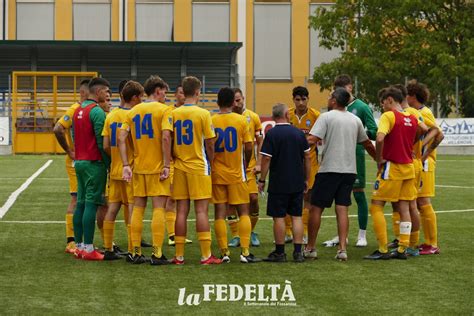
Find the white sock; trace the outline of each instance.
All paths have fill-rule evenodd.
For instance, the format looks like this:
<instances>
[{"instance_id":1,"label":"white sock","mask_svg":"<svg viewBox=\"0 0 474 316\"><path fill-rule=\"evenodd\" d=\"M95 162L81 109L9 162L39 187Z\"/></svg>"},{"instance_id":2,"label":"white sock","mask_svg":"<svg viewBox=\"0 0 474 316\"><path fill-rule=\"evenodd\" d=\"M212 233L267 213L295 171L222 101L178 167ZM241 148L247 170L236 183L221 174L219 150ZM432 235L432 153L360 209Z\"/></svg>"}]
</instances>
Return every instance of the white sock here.
<instances>
[{"instance_id":1,"label":"white sock","mask_svg":"<svg viewBox=\"0 0 474 316\"><path fill-rule=\"evenodd\" d=\"M366 239L366 230L359 229L359 232L358 239Z\"/></svg>"},{"instance_id":2,"label":"white sock","mask_svg":"<svg viewBox=\"0 0 474 316\"><path fill-rule=\"evenodd\" d=\"M409 235L410 235L411 231L412 223L410 222L400 222L400 234Z\"/></svg>"},{"instance_id":3,"label":"white sock","mask_svg":"<svg viewBox=\"0 0 474 316\"><path fill-rule=\"evenodd\" d=\"M93 244L84 244L85 251L88 253L90 253L94 251L94 247Z\"/></svg>"}]
</instances>

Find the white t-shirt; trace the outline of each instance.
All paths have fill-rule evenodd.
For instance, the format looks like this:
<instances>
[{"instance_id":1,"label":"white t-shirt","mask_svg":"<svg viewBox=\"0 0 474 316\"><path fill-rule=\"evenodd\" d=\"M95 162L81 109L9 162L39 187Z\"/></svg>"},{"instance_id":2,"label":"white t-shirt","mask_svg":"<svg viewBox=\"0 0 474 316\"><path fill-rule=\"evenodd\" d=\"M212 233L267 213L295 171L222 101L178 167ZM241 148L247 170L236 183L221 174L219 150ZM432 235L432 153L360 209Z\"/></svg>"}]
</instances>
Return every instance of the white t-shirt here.
<instances>
[{"instance_id":1,"label":"white t-shirt","mask_svg":"<svg viewBox=\"0 0 474 316\"><path fill-rule=\"evenodd\" d=\"M356 165L356 147L357 143L362 143L368 139L361 120L355 115L347 111L334 110L321 114L309 133L325 141L322 153L322 161L318 173L327 173L331 172L338 173L342 173L357 174Z\"/></svg>"}]
</instances>

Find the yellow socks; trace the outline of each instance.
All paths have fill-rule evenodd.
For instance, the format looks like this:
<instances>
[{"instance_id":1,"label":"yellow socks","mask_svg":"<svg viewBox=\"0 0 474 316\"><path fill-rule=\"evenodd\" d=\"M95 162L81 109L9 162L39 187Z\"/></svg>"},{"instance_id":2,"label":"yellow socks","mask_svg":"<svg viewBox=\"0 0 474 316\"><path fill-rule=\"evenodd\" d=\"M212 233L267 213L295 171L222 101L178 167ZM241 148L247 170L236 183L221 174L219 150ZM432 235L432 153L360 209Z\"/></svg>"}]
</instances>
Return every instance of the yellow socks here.
<instances>
[{"instance_id":1,"label":"yellow socks","mask_svg":"<svg viewBox=\"0 0 474 316\"><path fill-rule=\"evenodd\" d=\"M211 232L209 231L207 232L197 232L197 234L201 250L201 256L204 260L205 259L209 258L211 255Z\"/></svg>"},{"instance_id":2,"label":"yellow socks","mask_svg":"<svg viewBox=\"0 0 474 316\"><path fill-rule=\"evenodd\" d=\"M382 253L388 253L387 244L387 236L386 223L385 218L383 212L383 206L371 204L370 208L370 212L373 219L374 231L378 241L379 247L379 251Z\"/></svg>"},{"instance_id":3,"label":"yellow socks","mask_svg":"<svg viewBox=\"0 0 474 316\"><path fill-rule=\"evenodd\" d=\"M308 208L304 208L302 212L302 219L304 231L304 236L308 236L308 228L309 214L309 210Z\"/></svg>"},{"instance_id":4,"label":"yellow socks","mask_svg":"<svg viewBox=\"0 0 474 316\"><path fill-rule=\"evenodd\" d=\"M186 236L179 236L175 235L175 257L178 258L183 258L184 256L184 249L186 238Z\"/></svg>"},{"instance_id":5,"label":"yellow socks","mask_svg":"<svg viewBox=\"0 0 474 316\"><path fill-rule=\"evenodd\" d=\"M251 230L254 231L256 225L259 219L259 214L257 211L256 213L252 213L250 214L251 226Z\"/></svg>"},{"instance_id":6,"label":"yellow socks","mask_svg":"<svg viewBox=\"0 0 474 316\"><path fill-rule=\"evenodd\" d=\"M399 239L400 231L400 216L399 212L394 212L393 211L392 216L393 231L395 238L395 239Z\"/></svg>"},{"instance_id":7,"label":"yellow socks","mask_svg":"<svg viewBox=\"0 0 474 316\"><path fill-rule=\"evenodd\" d=\"M292 236L292 221L291 216L287 215L286 215L285 219L286 233L287 236Z\"/></svg>"},{"instance_id":8,"label":"yellow socks","mask_svg":"<svg viewBox=\"0 0 474 316\"><path fill-rule=\"evenodd\" d=\"M400 234L398 252L402 253L403 252L408 248L410 242L410 238L412 223L410 222L400 222Z\"/></svg>"},{"instance_id":9,"label":"yellow socks","mask_svg":"<svg viewBox=\"0 0 474 316\"><path fill-rule=\"evenodd\" d=\"M144 213L145 209L142 207L134 206L131 221L131 229L132 245L134 249L134 254L142 255L141 254L141 242L143 226L143 221Z\"/></svg>"},{"instance_id":10,"label":"yellow socks","mask_svg":"<svg viewBox=\"0 0 474 316\"><path fill-rule=\"evenodd\" d=\"M66 237L68 241L73 241L74 239L73 219L73 214L66 214Z\"/></svg>"},{"instance_id":11,"label":"yellow socks","mask_svg":"<svg viewBox=\"0 0 474 316\"><path fill-rule=\"evenodd\" d=\"M128 253L133 253L133 249L131 233L131 224L128 224L126 228L127 228L128 247Z\"/></svg>"},{"instance_id":12,"label":"yellow socks","mask_svg":"<svg viewBox=\"0 0 474 316\"><path fill-rule=\"evenodd\" d=\"M151 226L152 232L153 254L159 259L162 255L162 246L165 234L165 208L154 208L153 211Z\"/></svg>"},{"instance_id":13,"label":"yellow socks","mask_svg":"<svg viewBox=\"0 0 474 316\"><path fill-rule=\"evenodd\" d=\"M176 217L176 213L173 209L172 211L166 211L165 216L166 222L166 226L168 237L174 236L175 234L175 227Z\"/></svg>"},{"instance_id":14,"label":"yellow socks","mask_svg":"<svg viewBox=\"0 0 474 316\"><path fill-rule=\"evenodd\" d=\"M419 207L420 215L423 214L424 216L423 228L425 236L425 243L426 243L436 248L438 243L437 236L437 218L433 208L431 204L427 204Z\"/></svg>"},{"instance_id":15,"label":"yellow socks","mask_svg":"<svg viewBox=\"0 0 474 316\"><path fill-rule=\"evenodd\" d=\"M409 247L414 249L417 246L419 242L419 231L415 231L415 232L412 231L410 235L410 238Z\"/></svg>"},{"instance_id":16,"label":"yellow socks","mask_svg":"<svg viewBox=\"0 0 474 316\"><path fill-rule=\"evenodd\" d=\"M231 230L231 232L232 238L237 237L239 236L238 231L238 222L239 220L237 216L236 215L232 215L227 217L227 221Z\"/></svg>"},{"instance_id":17,"label":"yellow socks","mask_svg":"<svg viewBox=\"0 0 474 316\"><path fill-rule=\"evenodd\" d=\"M227 241L227 229L226 224L224 219L216 219L214 223L215 229L215 233L218 244L218 246L221 252L222 255L227 254L228 250Z\"/></svg>"},{"instance_id":18,"label":"yellow socks","mask_svg":"<svg viewBox=\"0 0 474 316\"><path fill-rule=\"evenodd\" d=\"M239 225L239 230L240 242L243 256L248 256L249 254L250 240L250 236L252 229L251 221L249 216L247 215L242 215L244 216L240 216Z\"/></svg>"},{"instance_id":19,"label":"yellow socks","mask_svg":"<svg viewBox=\"0 0 474 316\"><path fill-rule=\"evenodd\" d=\"M104 238L104 246L105 250L112 251L113 251L113 240L115 223L114 221L110 221L104 220L103 228Z\"/></svg>"}]
</instances>

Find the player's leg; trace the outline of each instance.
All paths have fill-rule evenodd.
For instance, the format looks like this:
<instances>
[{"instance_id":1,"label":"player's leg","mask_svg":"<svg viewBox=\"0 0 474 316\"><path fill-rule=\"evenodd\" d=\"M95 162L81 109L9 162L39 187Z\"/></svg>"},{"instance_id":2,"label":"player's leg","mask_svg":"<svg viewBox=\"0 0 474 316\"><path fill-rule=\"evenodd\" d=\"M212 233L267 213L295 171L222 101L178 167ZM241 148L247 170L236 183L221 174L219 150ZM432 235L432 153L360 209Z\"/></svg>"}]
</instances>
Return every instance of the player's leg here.
<instances>
[{"instance_id":1,"label":"player's leg","mask_svg":"<svg viewBox=\"0 0 474 316\"><path fill-rule=\"evenodd\" d=\"M173 246L175 242L174 241L175 232L176 212L176 201L170 197L166 200L165 213L166 225L166 229L168 236L168 245Z\"/></svg>"},{"instance_id":2,"label":"player's leg","mask_svg":"<svg viewBox=\"0 0 474 316\"><path fill-rule=\"evenodd\" d=\"M238 228L238 224L239 220L236 207L232 205L228 205L227 214L227 222L229 225L231 232L232 239L231 240L228 244L229 247L239 247L240 245L240 240Z\"/></svg>"},{"instance_id":3,"label":"player's leg","mask_svg":"<svg viewBox=\"0 0 474 316\"><path fill-rule=\"evenodd\" d=\"M225 221L225 216L227 209L227 205L226 200L222 203L218 202L214 203L214 208L215 212L214 217L214 226L216 238L220 252L222 261L226 263L230 262L230 252L228 248L227 239L227 229ZM215 201L214 197L218 197L217 196L213 188L213 202L218 201L217 198ZM217 185L213 185L214 189ZM222 184L221 187L225 187Z\"/></svg>"},{"instance_id":4,"label":"player's leg","mask_svg":"<svg viewBox=\"0 0 474 316\"><path fill-rule=\"evenodd\" d=\"M292 223L291 216L287 215L284 219L285 225L285 233L284 242L287 243L292 243L293 239L292 232Z\"/></svg>"},{"instance_id":5,"label":"player's leg","mask_svg":"<svg viewBox=\"0 0 474 316\"><path fill-rule=\"evenodd\" d=\"M66 166L66 170L68 175L69 181L69 188L71 199L68 205L65 217L66 223L66 240L67 244L65 250L66 253L74 253L76 248L74 236L73 218L76 207L77 201L77 182L76 173L74 167L70 166Z\"/></svg>"},{"instance_id":6,"label":"player's leg","mask_svg":"<svg viewBox=\"0 0 474 316\"><path fill-rule=\"evenodd\" d=\"M82 225L85 206L85 175L83 169L84 163L80 162L75 164L76 173L77 177L77 199L76 208L74 212L73 219L74 237L76 244L76 249L75 254L76 258L82 258L83 250L83 227Z\"/></svg>"},{"instance_id":7,"label":"player's leg","mask_svg":"<svg viewBox=\"0 0 474 316\"><path fill-rule=\"evenodd\" d=\"M111 260L122 259L119 255L114 252L113 243L116 216L120 210L122 204L121 202L109 202L107 212L104 219L104 224L103 228L104 236L104 250L105 248L104 256L104 260ZM115 201L114 200L109 193L109 201Z\"/></svg>"},{"instance_id":8,"label":"player's leg","mask_svg":"<svg viewBox=\"0 0 474 316\"><path fill-rule=\"evenodd\" d=\"M188 180L184 171L175 168L173 178L173 191L172 189L173 198L176 202L177 209L176 213L175 230L175 256L172 261L172 263L177 264L184 264L184 253L187 231L187 218L189 213L190 207L190 199L189 191Z\"/></svg>"},{"instance_id":9,"label":"player's leg","mask_svg":"<svg viewBox=\"0 0 474 316\"><path fill-rule=\"evenodd\" d=\"M407 250L407 254L411 256L417 256L419 255L419 251L418 246L419 241L420 219L416 202L416 198L415 200L409 201L409 209L412 226L411 229L409 244L409 248Z\"/></svg>"},{"instance_id":10,"label":"player's leg","mask_svg":"<svg viewBox=\"0 0 474 316\"><path fill-rule=\"evenodd\" d=\"M141 174L137 174L133 173L133 189L134 201L130 224L131 222L131 238L133 250L132 254L134 259L128 262L136 264L140 264L146 262L145 258L142 254L141 243L142 239L143 223L145 209L147 204L147 200L146 183L145 175Z\"/></svg>"},{"instance_id":11,"label":"player's leg","mask_svg":"<svg viewBox=\"0 0 474 316\"><path fill-rule=\"evenodd\" d=\"M153 209L152 219L151 226L152 233L153 247L152 255L150 260L152 265L159 265L168 264L168 259L163 255L162 247L165 236L166 217L165 213L166 213L165 209L168 196L156 196L152 197ZM165 193L170 194L170 191Z\"/></svg>"},{"instance_id":12,"label":"player's leg","mask_svg":"<svg viewBox=\"0 0 474 316\"><path fill-rule=\"evenodd\" d=\"M356 179L353 186L353 195L357 205L358 211L358 217L359 231L356 246L361 247L367 246L366 234L368 222L368 204L364 189L366 185L366 173L365 154L365 150L359 145L356 149L356 160L357 174Z\"/></svg>"},{"instance_id":13,"label":"player's leg","mask_svg":"<svg viewBox=\"0 0 474 316\"><path fill-rule=\"evenodd\" d=\"M388 244L388 248L390 249L394 249L398 248L400 229L400 214L398 210L398 202L392 202L392 207L393 211L392 216L392 227L394 236L394 240Z\"/></svg>"},{"instance_id":14,"label":"player's leg","mask_svg":"<svg viewBox=\"0 0 474 316\"><path fill-rule=\"evenodd\" d=\"M291 217L292 221L292 229L294 250L293 251L293 258L294 262L304 262L304 258L303 254L302 249L304 242L304 225L302 217L303 209L302 211L304 197L304 193L302 192L300 193L295 193L290 195L288 203L288 213Z\"/></svg>"},{"instance_id":15,"label":"player's leg","mask_svg":"<svg viewBox=\"0 0 474 316\"><path fill-rule=\"evenodd\" d=\"M425 238L425 243L420 250L420 254L424 255L433 254L439 254L440 251L438 246L437 225L437 217L433 207L431 199L435 196L435 176L434 163L430 157L424 164L429 164L429 168L425 168L423 172L421 172L422 186L418 195L417 201L418 209L419 210Z\"/></svg>"},{"instance_id":16,"label":"player's leg","mask_svg":"<svg viewBox=\"0 0 474 316\"><path fill-rule=\"evenodd\" d=\"M311 193L312 189L309 189L307 193L305 195L304 193L303 206L302 213L303 233L303 244L307 244L308 236L308 231L309 215L309 211L311 207L311 202L310 204L311 197ZM313 181L313 186L314 184L314 179Z\"/></svg>"},{"instance_id":17,"label":"player's leg","mask_svg":"<svg viewBox=\"0 0 474 316\"><path fill-rule=\"evenodd\" d=\"M275 250L268 255L268 257L263 259L264 261L269 262L287 262L285 251L285 233L286 227L285 218L287 214L288 199L289 199L288 195L280 194L275 194L269 193L267 201L267 215L273 217L273 232L275 243Z\"/></svg>"},{"instance_id":18,"label":"player's leg","mask_svg":"<svg viewBox=\"0 0 474 316\"><path fill-rule=\"evenodd\" d=\"M401 200L397 202L398 206L398 212L400 215L400 230L399 245L397 251L391 252L391 258L400 259L405 259L407 258L406 254L406 250L409 246L411 230L411 220L409 208L409 201L405 200Z\"/></svg>"},{"instance_id":19,"label":"player's leg","mask_svg":"<svg viewBox=\"0 0 474 316\"><path fill-rule=\"evenodd\" d=\"M255 227L259 219L259 208L258 191L257 182L255 174L250 170L247 174L247 184L249 195L250 202L249 203L251 226L252 226L251 239L251 245L256 247L260 246L260 241L258 235L255 231Z\"/></svg>"}]
</instances>

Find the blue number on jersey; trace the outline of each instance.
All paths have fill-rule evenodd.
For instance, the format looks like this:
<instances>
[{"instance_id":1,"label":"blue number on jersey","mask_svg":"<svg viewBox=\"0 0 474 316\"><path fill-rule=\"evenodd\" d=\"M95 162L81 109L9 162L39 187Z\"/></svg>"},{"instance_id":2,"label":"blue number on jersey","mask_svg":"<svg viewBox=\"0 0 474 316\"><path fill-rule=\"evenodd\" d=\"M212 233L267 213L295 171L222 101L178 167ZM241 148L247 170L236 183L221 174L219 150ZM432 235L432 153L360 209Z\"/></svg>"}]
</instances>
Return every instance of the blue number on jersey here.
<instances>
[{"instance_id":1,"label":"blue number on jersey","mask_svg":"<svg viewBox=\"0 0 474 316\"><path fill-rule=\"evenodd\" d=\"M117 145L117 129L119 129L122 125L122 123L114 122L110 125L111 131L111 137L110 142L112 147L116 147Z\"/></svg>"},{"instance_id":2,"label":"blue number on jersey","mask_svg":"<svg viewBox=\"0 0 474 316\"><path fill-rule=\"evenodd\" d=\"M228 152L234 152L237 148L237 132L235 128L233 127L229 127L224 130L220 128L216 128L215 130L217 137L217 139L215 145L215 152L224 152L224 150Z\"/></svg>"},{"instance_id":3,"label":"blue number on jersey","mask_svg":"<svg viewBox=\"0 0 474 316\"><path fill-rule=\"evenodd\" d=\"M185 120L183 121L179 120L174 123L174 127L176 132L176 139L177 145L183 145L181 144L190 145L193 143L193 122L190 120ZM184 132L183 134L183 130L184 128Z\"/></svg>"},{"instance_id":4,"label":"blue number on jersey","mask_svg":"<svg viewBox=\"0 0 474 316\"><path fill-rule=\"evenodd\" d=\"M142 122L140 114L137 114L133 119L135 126L135 132L136 138L137 140L141 139L142 135L147 135L150 139L154 137L154 133L152 123L152 114L148 113L149 114L145 114Z\"/></svg>"}]
</instances>

